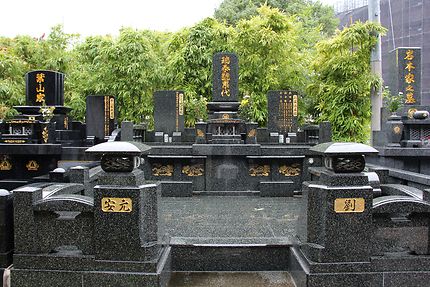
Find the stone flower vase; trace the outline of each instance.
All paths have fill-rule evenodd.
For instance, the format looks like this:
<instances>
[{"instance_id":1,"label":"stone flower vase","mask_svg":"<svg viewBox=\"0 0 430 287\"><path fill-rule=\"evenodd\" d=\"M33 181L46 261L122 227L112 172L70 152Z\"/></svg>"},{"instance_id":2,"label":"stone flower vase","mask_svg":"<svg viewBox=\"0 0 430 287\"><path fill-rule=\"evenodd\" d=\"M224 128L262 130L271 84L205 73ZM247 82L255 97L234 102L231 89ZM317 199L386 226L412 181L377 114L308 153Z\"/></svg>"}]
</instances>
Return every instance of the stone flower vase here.
<instances>
[{"instance_id":1,"label":"stone flower vase","mask_svg":"<svg viewBox=\"0 0 430 287\"><path fill-rule=\"evenodd\" d=\"M40 139L40 143L44 144L48 144L55 143L56 141L56 131L55 133L56 127L56 122L42 122L41 124Z\"/></svg>"},{"instance_id":2,"label":"stone flower vase","mask_svg":"<svg viewBox=\"0 0 430 287\"><path fill-rule=\"evenodd\" d=\"M247 122L246 125L246 143L249 144L256 144L257 142L257 132L258 124L253 122Z\"/></svg>"},{"instance_id":3,"label":"stone flower vase","mask_svg":"<svg viewBox=\"0 0 430 287\"><path fill-rule=\"evenodd\" d=\"M404 128L403 123L401 120L401 116L397 115L395 112L388 118L387 123L387 146L400 146L400 142L402 138Z\"/></svg>"}]
</instances>

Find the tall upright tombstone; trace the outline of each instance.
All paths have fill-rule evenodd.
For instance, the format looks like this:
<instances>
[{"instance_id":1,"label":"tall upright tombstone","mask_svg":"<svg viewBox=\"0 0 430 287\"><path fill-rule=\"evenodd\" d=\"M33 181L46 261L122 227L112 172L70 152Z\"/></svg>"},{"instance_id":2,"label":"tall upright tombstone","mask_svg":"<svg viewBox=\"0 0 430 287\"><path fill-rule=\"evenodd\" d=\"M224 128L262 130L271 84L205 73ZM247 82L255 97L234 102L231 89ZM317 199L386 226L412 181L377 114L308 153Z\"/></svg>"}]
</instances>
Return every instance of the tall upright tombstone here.
<instances>
[{"instance_id":1,"label":"tall upright tombstone","mask_svg":"<svg viewBox=\"0 0 430 287\"><path fill-rule=\"evenodd\" d=\"M185 120L184 111L184 92L175 90L166 90L162 91L156 91L154 94L154 118L155 132L165 135L168 137L172 137L174 132L176 136L184 131L184 124ZM164 141L164 137L162 140Z\"/></svg>"},{"instance_id":2,"label":"tall upright tombstone","mask_svg":"<svg viewBox=\"0 0 430 287\"><path fill-rule=\"evenodd\" d=\"M32 106L39 106L43 105L54 106L64 106L64 74L59 72L54 71L38 70L28 72L25 76L26 86L26 101L27 105Z\"/></svg>"},{"instance_id":3,"label":"tall upright tombstone","mask_svg":"<svg viewBox=\"0 0 430 287\"><path fill-rule=\"evenodd\" d=\"M88 96L86 99L86 130L87 138L94 138L96 142L100 142L111 135L112 131L115 129L117 116L116 115L117 112L115 103L116 101L114 96Z\"/></svg>"},{"instance_id":4,"label":"tall upright tombstone","mask_svg":"<svg viewBox=\"0 0 430 287\"><path fill-rule=\"evenodd\" d=\"M231 53L222 52L214 55L213 60L213 102L237 102L238 100L239 89L238 88L238 76L239 66L237 54Z\"/></svg>"},{"instance_id":5,"label":"tall upright tombstone","mask_svg":"<svg viewBox=\"0 0 430 287\"><path fill-rule=\"evenodd\" d=\"M58 130L69 130L69 118L68 113L72 109L64 106L64 81L65 75L61 72L45 70L36 70L28 72L25 76L26 88L26 106L15 106L14 108L19 112L24 115L41 118L41 106L56 107L52 110L54 115L50 122L56 122L55 129Z\"/></svg>"},{"instance_id":6,"label":"tall upright tombstone","mask_svg":"<svg viewBox=\"0 0 430 287\"><path fill-rule=\"evenodd\" d=\"M268 130L271 132L279 132L280 134L287 135L288 133L292 133L297 132L298 122L298 96L297 92L285 90L280 90L278 91L269 91L268 94Z\"/></svg>"},{"instance_id":7,"label":"tall upright tombstone","mask_svg":"<svg viewBox=\"0 0 430 287\"><path fill-rule=\"evenodd\" d=\"M352 143L334 143L330 142L317 145L309 150L323 156L323 160L325 168L321 169L319 182L314 181L304 182L302 187L303 195L302 206L297 227L300 246L293 251L294 257L305 266L313 265L305 273L308 278L306 285L297 285L310 287L333 286L383 286L369 283L377 281L379 275L371 272L363 272L363 266L370 265L372 252L373 234L372 216L373 190L370 185L368 176L363 171L365 167L365 155L377 154L377 150L364 144ZM342 269L337 266L349 266Z\"/></svg>"},{"instance_id":8,"label":"tall upright tombstone","mask_svg":"<svg viewBox=\"0 0 430 287\"><path fill-rule=\"evenodd\" d=\"M12 257L14 245L13 238L13 194L5 190L0 188L0 278L2 278L3 272L5 268L9 267L12 263Z\"/></svg>"},{"instance_id":9,"label":"tall upright tombstone","mask_svg":"<svg viewBox=\"0 0 430 287\"><path fill-rule=\"evenodd\" d=\"M407 47L396 48L392 53L393 55L393 66L392 70L394 73L391 78L391 85L390 87L392 94L398 94L400 91L404 96L404 103L406 107L418 106L422 105L423 99L421 99L421 48ZM430 100L428 102L423 104L430 104Z\"/></svg>"}]
</instances>

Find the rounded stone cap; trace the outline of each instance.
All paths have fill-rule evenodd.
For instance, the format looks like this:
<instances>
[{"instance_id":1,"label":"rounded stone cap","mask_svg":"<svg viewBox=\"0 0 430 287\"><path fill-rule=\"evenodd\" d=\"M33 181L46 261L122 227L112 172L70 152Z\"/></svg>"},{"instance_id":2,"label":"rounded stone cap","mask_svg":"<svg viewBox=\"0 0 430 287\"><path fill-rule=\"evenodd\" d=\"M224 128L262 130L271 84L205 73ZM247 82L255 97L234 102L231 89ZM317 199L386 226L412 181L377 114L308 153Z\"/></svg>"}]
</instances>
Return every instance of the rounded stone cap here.
<instances>
[{"instance_id":1,"label":"rounded stone cap","mask_svg":"<svg viewBox=\"0 0 430 287\"><path fill-rule=\"evenodd\" d=\"M319 144L310 149L310 150L326 156L345 155L362 155L377 154L378 150L370 146L364 144L351 142L329 142L325 143Z\"/></svg>"},{"instance_id":2,"label":"rounded stone cap","mask_svg":"<svg viewBox=\"0 0 430 287\"><path fill-rule=\"evenodd\" d=\"M416 119L425 119L429 118L429 112L427 111L417 111L413 113L413 118Z\"/></svg>"},{"instance_id":3,"label":"rounded stone cap","mask_svg":"<svg viewBox=\"0 0 430 287\"><path fill-rule=\"evenodd\" d=\"M148 152L152 148L147 145L137 142L115 141L113 142L107 142L99 144L89 148L85 151L86 153L102 155L113 154L117 155L132 156L139 156Z\"/></svg>"},{"instance_id":4,"label":"rounded stone cap","mask_svg":"<svg viewBox=\"0 0 430 287\"><path fill-rule=\"evenodd\" d=\"M6 196L10 195L10 192L9 191L4 189L0 189L0 196Z\"/></svg>"}]
</instances>

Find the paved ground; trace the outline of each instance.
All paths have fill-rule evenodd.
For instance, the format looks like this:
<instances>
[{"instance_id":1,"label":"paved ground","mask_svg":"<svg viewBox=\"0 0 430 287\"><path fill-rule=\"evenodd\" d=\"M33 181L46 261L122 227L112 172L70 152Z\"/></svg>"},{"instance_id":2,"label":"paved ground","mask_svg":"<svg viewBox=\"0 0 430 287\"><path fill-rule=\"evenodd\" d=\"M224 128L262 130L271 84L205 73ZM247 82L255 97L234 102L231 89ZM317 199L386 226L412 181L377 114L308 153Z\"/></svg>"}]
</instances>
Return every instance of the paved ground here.
<instances>
[{"instance_id":1,"label":"paved ground","mask_svg":"<svg viewBox=\"0 0 430 287\"><path fill-rule=\"evenodd\" d=\"M291 242L295 232L295 228L298 216L300 198L274 197L267 198L255 196L195 196L193 197L165 197L161 199L160 211L162 227L177 243L184 241L188 243L218 243L231 244L274 243L285 244Z\"/></svg>"},{"instance_id":2,"label":"paved ground","mask_svg":"<svg viewBox=\"0 0 430 287\"><path fill-rule=\"evenodd\" d=\"M298 216L300 198L265 198L254 196L194 196L192 197L165 197L161 199L160 209L161 233L167 232L172 238L171 244L291 244L296 232L295 229ZM168 286L173 287L287 287L295 286L288 272L194 272L190 273L174 272Z\"/></svg>"},{"instance_id":3,"label":"paved ground","mask_svg":"<svg viewBox=\"0 0 430 287\"><path fill-rule=\"evenodd\" d=\"M169 287L222 287L226 286L233 287L293 287L295 286L290 276L287 272L254 272L248 273L242 272L238 273L234 272L210 273L203 272L199 273L173 273L171 281L169 283Z\"/></svg>"}]
</instances>

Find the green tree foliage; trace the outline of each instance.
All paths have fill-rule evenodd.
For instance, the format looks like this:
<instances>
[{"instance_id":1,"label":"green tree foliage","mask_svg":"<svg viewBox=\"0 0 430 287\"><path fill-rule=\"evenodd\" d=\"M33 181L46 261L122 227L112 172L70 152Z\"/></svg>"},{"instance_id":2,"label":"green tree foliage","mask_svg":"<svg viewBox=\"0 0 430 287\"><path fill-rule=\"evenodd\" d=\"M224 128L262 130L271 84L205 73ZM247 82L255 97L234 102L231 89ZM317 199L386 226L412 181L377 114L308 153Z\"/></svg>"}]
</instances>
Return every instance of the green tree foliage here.
<instances>
[{"instance_id":1,"label":"green tree foliage","mask_svg":"<svg viewBox=\"0 0 430 287\"><path fill-rule=\"evenodd\" d=\"M200 119L205 111L205 104L207 100L211 98L212 84L212 58L214 54L218 52L231 50L230 38L233 32L232 28L225 25L211 18L207 18L194 26L190 28L181 30L171 38L168 45L167 54L167 88L172 88L184 90L186 97L185 101L186 113L186 126L192 126L196 120Z\"/></svg>"},{"instance_id":2,"label":"green tree foliage","mask_svg":"<svg viewBox=\"0 0 430 287\"><path fill-rule=\"evenodd\" d=\"M291 89L302 91L302 87L306 86L306 75L309 73L308 68L310 56L308 51L304 49L302 40L299 36L303 31L301 25L294 22L292 18L287 16L276 9L267 6L258 7L258 15L248 20L243 19L239 21L236 27L236 34L233 40L234 50L238 53L240 61L240 90L251 97L252 102L251 111L252 119L257 122L262 126L266 124L267 116L267 92L270 90L283 89Z\"/></svg>"},{"instance_id":3,"label":"green tree foliage","mask_svg":"<svg viewBox=\"0 0 430 287\"><path fill-rule=\"evenodd\" d=\"M121 29L118 39L107 36L89 37L81 44L76 47L75 56L75 68L70 70L70 78L73 83L70 87L72 91L70 95L71 100L70 104L75 110L77 116L83 116L85 97L89 95L115 95L117 99L117 106L119 110L119 120L130 120L139 123L144 116L152 116L153 110L152 97L153 93L161 84L161 70L163 60L157 53L162 49L156 40L159 36L149 31L138 31L128 28Z\"/></svg>"},{"instance_id":4,"label":"green tree foliage","mask_svg":"<svg viewBox=\"0 0 430 287\"><path fill-rule=\"evenodd\" d=\"M312 98L315 108L314 113L319 121L330 121L332 124L334 140L364 142L368 139L367 134L371 114L370 103L370 89L380 85L380 79L371 72L370 61L370 54L377 41L377 34L386 32L384 28L378 24L369 22L363 23L357 22L339 33L334 38L320 42L317 46L318 55L313 64L315 75L312 82L308 87L308 93Z\"/></svg>"},{"instance_id":5,"label":"green tree foliage","mask_svg":"<svg viewBox=\"0 0 430 287\"><path fill-rule=\"evenodd\" d=\"M62 28L59 24L58 26L53 27L47 39L38 39L27 36L19 36L13 39L0 37L0 106L9 108L15 105L23 105L25 102L25 84L24 77L25 73L31 70L42 69L61 71L65 72L70 61L69 47L76 38L76 35L70 35L63 32Z\"/></svg>"},{"instance_id":6,"label":"green tree foliage","mask_svg":"<svg viewBox=\"0 0 430 287\"><path fill-rule=\"evenodd\" d=\"M322 33L329 36L333 34L338 24L338 20L334 16L334 11L332 7L321 4L319 1L305 0L234 0L224 0L215 12L215 18L221 21L225 21L229 24L234 25L242 19L249 19L258 14L257 10L260 6L267 5L271 7L280 9L284 13L291 16L294 16L296 20L302 22L305 28L311 30L317 28Z\"/></svg>"}]
</instances>

